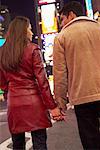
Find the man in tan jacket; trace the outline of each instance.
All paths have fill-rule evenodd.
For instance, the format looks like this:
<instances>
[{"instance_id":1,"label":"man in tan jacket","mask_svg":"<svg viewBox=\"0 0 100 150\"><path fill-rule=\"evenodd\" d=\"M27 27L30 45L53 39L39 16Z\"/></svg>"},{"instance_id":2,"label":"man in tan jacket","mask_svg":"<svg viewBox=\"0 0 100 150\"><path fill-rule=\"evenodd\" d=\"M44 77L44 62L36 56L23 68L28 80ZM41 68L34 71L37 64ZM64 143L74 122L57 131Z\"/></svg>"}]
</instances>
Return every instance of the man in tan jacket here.
<instances>
[{"instance_id":1,"label":"man in tan jacket","mask_svg":"<svg viewBox=\"0 0 100 150\"><path fill-rule=\"evenodd\" d=\"M54 88L55 98L58 103L59 107L63 110L65 110L66 106L65 102L67 98L67 94L68 95L70 103L74 106L78 124L79 132L83 147L86 150L100 150L100 133L99 128L100 106L100 24L94 20L91 19L85 16L83 16L83 9L80 3L75 1L73 1L66 4L61 11L60 20L61 18L61 26L63 27L61 31L56 37L54 43L54 51L53 55L54 69Z\"/></svg>"}]
</instances>

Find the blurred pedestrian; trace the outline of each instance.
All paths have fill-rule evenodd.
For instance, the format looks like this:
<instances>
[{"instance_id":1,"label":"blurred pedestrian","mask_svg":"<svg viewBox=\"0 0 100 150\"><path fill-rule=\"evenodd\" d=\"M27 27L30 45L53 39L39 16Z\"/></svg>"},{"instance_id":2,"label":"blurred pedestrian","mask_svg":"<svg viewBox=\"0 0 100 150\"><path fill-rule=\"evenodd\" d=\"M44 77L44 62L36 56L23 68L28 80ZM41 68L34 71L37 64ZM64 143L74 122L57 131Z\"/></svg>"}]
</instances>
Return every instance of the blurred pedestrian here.
<instances>
[{"instance_id":1,"label":"blurred pedestrian","mask_svg":"<svg viewBox=\"0 0 100 150\"><path fill-rule=\"evenodd\" d=\"M61 25L62 29L60 33L56 36L54 43L54 52L53 56L54 66L54 88L55 98L58 103L59 107L63 110L67 109L66 108L66 104L67 94L68 93L69 100L71 104L75 106L75 112L77 119L79 132L83 147L86 150L100 150L100 126L99 122L100 112L100 24L96 21L87 17L88 16L84 16L84 11L82 6L79 2L75 1L71 1L64 6L60 12Z\"/></svg>"},{"instance_id":2,"label":"blurred pedestrian","mask_svg":"<svg viewBox=\"0 0 100 150\"><path fill-rule=\"evenodd\" d=\"M61 119L61 116L60 111L57 107L56 104L53 99L50 90L49 85L44 68L40 50L39 46L31 42L32 40L32 36L33 34L31 30L31 25L29 19L25 17L19 16L18 16L10 23L6 37L6 41L4 45L0 48L0 87L4 92L4 96L6 100L7 98L8 112L8 120L9 128L11 133L13 144L13 149L16 150L24 150L25 148L25 132L31 131L33 145L33 149L38 150L47 150L47 146L46 142L47 138L46 129L47 128L52 126L49 113L49 110L52 116L52 117L56 117L57 120Z\"/></svg>"}]
</instances>

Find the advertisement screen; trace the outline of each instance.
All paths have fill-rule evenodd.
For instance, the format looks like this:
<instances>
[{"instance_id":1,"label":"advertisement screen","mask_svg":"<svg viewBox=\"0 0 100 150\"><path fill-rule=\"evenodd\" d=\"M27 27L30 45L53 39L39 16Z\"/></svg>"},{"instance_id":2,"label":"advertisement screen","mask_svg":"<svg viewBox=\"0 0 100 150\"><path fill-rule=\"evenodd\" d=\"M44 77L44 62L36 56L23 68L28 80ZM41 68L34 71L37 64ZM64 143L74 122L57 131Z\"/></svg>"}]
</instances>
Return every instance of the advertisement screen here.
<instances>
[{"instance_id":1,"label":"advertisement screen","mask_svg":"<svg viewBox=\"0 0 100 150\"><path fill-rule=\"evenodd\" d=\"M43 48L45 51L45 59L46 61L54 59L51 57L53 57L52 54L53 54L53 50L54 40L55 36L59 33L53 33L51 34L43 34L41 37L43 41L43 46L44 44Z\"/></svg>"},{"instance_id":2,"label":"advertisement screen","mask_svg":"<svg viewBox=\"0 0 100 150\"><path fill-rule=\"evenodd\" d=\"M38 0L38 4L46 4L51 3L56 1L54 0Z\"/></svg>"},{"instance_id":3,"label":"advertisement screen","mask_svg":"<svg viewBox=\"0 0 100 150\"><path fill-rule=\"evenodd\" d=\"M0 47L5 43L5 39L4 38L0 38Z\"/></svg>"},{"instance_id":4,"label":"advertisement screen","mask_svg":"<svg viewBox=\"0 0 100 150\"><path fill-rule=\"evenodd\" d=\"M57 24L56 11L55 4L49 4L47 5L42 5L41 8L41 17L42 21L41 19L42 25L42 34L50 33L55 32L57 32L58 31Z\"/></svg>"},{"instance_id":5,"label":"advertisement screen","mask_svg":"<svg viewBox=\"0 0 100 150\"><path fill-rule=\"evenodd\" d=\"M93 19L93 13L92 4L92 0L85 0L87 13L87 16Z\"/></svg>"}]
</instances>

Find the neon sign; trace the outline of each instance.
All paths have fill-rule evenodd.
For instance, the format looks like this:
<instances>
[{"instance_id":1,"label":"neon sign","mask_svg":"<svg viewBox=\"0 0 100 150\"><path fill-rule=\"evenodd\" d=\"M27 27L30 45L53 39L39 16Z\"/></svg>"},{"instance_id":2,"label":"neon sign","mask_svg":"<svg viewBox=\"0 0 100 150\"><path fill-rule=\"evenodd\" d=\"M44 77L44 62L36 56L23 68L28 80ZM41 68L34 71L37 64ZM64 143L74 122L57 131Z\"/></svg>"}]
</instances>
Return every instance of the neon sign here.
<instances>
[{"instance_id":1,"label":"neon sign","mask_svg":"<svg viewBox=\"0 0 100 150\"><path fill-rule=\"evenodd\" d=\"M56 2L55 0L38 0L38 4L46 4Z\"/></svg>"},{"instance_id":2,"label":"neon sign","mask_svg":"<svg viewBox=\"0 0 100 150\"><path fill-rule=\"evenodd\" d=\"M86 4L87 14L87 16L93 19L93 13L92 4L91 0L85 0Z\"/></svg>"},{"instance_id":3,"label":"neon sign","mask_svg":"<svg viewBox=\"0 0 100 150\"><path fill-rule=\"evenodd\" d=\"M48 33L57 32L58 31L57 24L57 19L55 15L55 11L56 7L55 9L55 4L50 4L48 5L42 5L41 7L41 11L42 25L42 33L44 34ZM52 10L51 12L49 11Z\"/></svg>"}]
</instances>

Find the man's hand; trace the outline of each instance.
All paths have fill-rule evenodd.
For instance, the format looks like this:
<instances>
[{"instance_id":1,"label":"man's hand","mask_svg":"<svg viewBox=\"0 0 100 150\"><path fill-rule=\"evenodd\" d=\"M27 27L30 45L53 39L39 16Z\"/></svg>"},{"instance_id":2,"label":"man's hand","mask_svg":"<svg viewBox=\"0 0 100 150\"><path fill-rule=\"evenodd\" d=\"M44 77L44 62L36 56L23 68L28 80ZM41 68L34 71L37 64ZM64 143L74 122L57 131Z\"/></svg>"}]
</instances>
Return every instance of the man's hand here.
<instances>
[{"instance_id":1,"label":"man's hand","mask_svg":"<svg viewBox=\"0 0 100 150\"><path fill-rule=\"evenodd\" d=\"M60 100L57 100L58 107L63 111L66 111L67 110L66 103L68 102L62 99L58 99Z\"/></svg>"},{"instance_id":2,"label":"man's hand","mask_svg":"<svg viewBox=\"0 0 100 150\"><path fill-rule=\"evenodd\" d=\"M50 112L51 112L52 119L55 120L60 121L64 120L64 118L65 114L61 112L61 111L57 106L56 108L51 110Z\"/></svg>"},{"instance_id":3,"label":"man's hand","mask_svg":"<svg viewBox=\"0 0 100 150\"><path fill-rule=\"evenodd\" d=\"M62 120L62 116L59 108L57 107L51 110L50 111L52 119L55 120L59 121Z\"/></svg>"}]
</instances>

